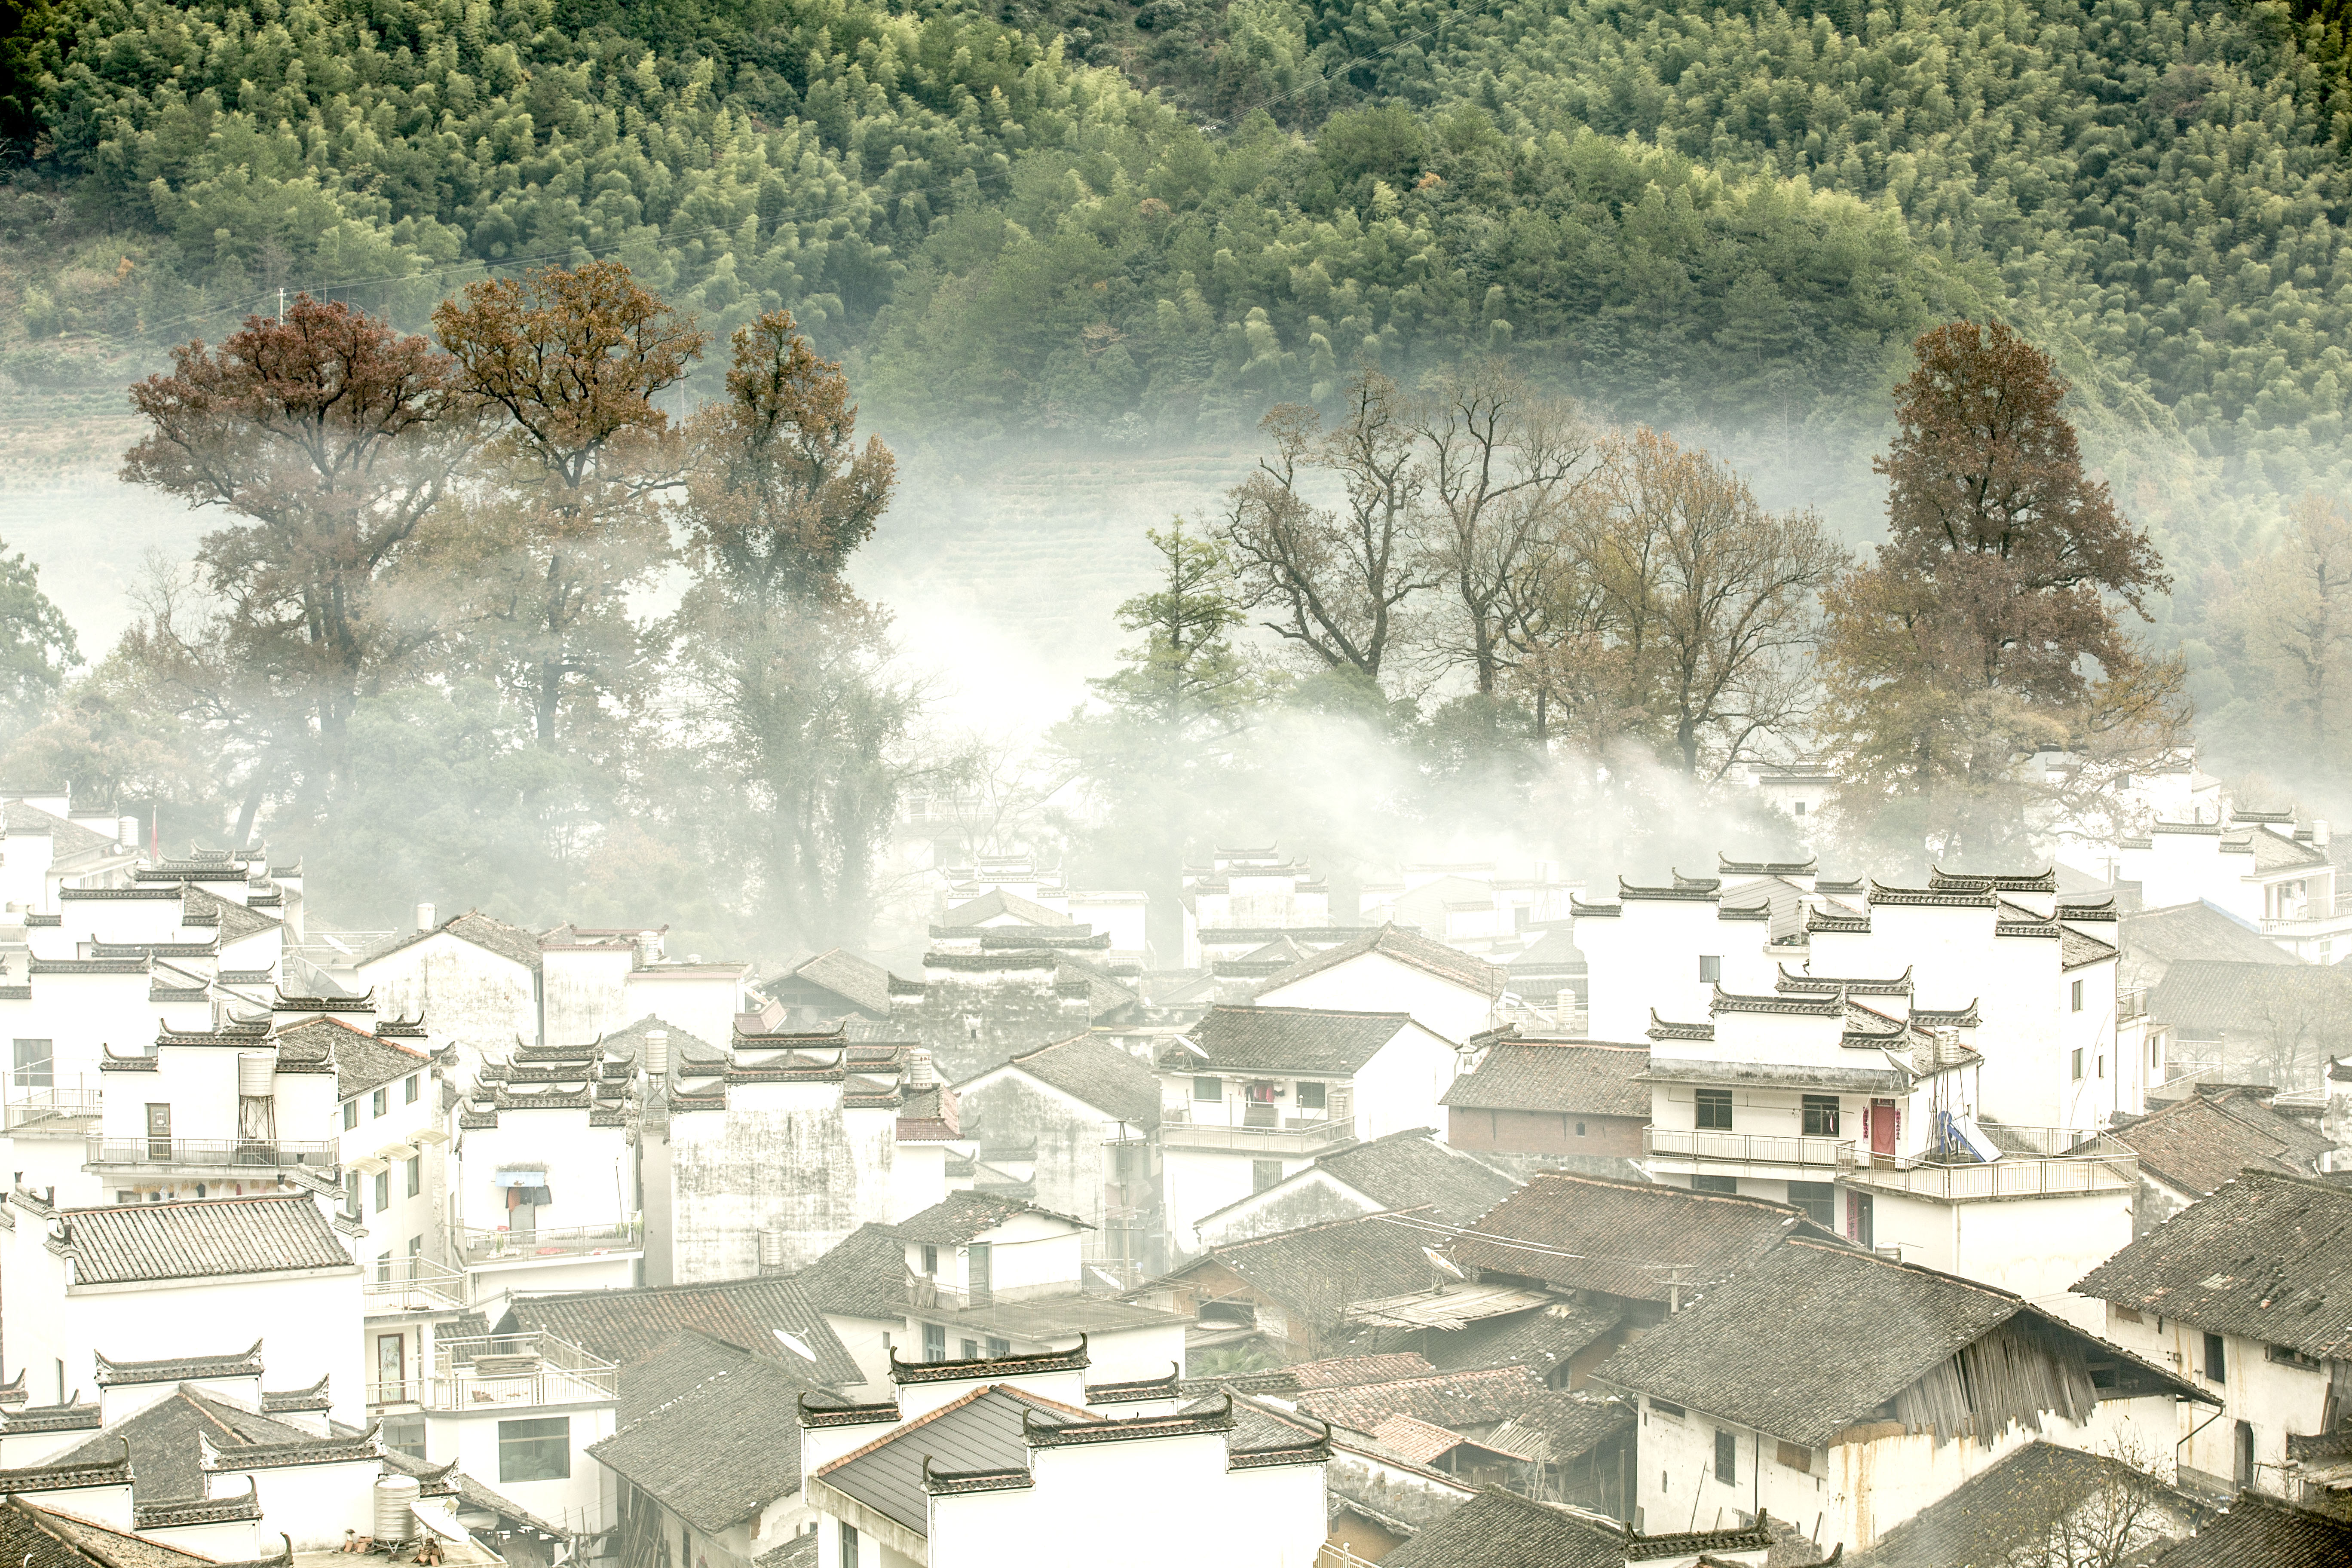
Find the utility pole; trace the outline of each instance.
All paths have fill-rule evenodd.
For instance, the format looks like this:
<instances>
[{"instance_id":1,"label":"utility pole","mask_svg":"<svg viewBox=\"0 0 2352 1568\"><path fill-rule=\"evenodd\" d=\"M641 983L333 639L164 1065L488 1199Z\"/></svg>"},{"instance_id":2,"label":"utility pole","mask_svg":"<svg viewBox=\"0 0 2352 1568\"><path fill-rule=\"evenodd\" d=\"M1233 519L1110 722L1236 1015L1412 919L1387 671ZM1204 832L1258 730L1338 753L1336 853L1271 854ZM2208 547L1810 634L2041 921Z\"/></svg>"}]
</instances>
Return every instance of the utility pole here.
<instances>
[{"instance_id":1,"label":"utility pole","mask_svg":"<svg viewBox=\"0 0 2352 1568\"><path fill-rule=\"evenodd\" d=\"M278 290L278 323L282 326L284 322L285 310L285 288L281 285Z\"/></svg>"}]
</instances>

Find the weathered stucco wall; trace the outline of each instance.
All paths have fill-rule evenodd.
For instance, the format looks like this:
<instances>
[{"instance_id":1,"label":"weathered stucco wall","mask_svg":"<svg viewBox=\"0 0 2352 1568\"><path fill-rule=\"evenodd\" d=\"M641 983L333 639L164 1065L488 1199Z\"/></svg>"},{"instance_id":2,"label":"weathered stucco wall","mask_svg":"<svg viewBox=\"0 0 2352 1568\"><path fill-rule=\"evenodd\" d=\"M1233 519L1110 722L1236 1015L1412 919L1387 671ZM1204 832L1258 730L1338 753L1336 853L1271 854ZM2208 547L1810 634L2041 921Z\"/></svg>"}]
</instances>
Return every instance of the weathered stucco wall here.
<instances>
[{"instance_id":1,"label":"weathered stucco wall","mask_svg":"<svg viewBox=\"0 0 2352 1568\"><path fill-rule=\"evenodd\" d=\"M782 1231L786 1269L803 1268L862 1224L888 1220L898 1117L894 1109L843 1110L837 1084L732 1085L726 1110L673 1114L670 1128L673 1279L681 1284L758 1274L760 1231L772 1227Z\"/></svg>"}]
</instances>

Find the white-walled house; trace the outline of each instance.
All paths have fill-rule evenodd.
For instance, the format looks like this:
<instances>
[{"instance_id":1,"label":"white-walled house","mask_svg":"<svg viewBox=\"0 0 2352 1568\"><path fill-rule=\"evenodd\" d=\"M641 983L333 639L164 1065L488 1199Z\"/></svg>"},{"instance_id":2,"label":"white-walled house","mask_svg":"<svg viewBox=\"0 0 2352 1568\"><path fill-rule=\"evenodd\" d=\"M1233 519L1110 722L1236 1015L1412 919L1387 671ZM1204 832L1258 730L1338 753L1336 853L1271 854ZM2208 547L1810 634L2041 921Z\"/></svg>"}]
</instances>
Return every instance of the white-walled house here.
<instances>
[{"instance_id":1,"label":"white-walled house","mask_svg":"<svg viewBox=\"0 0 2352 1568\"><path fill-rule=\"evenodd\" d=\"M471 1299L514 1291L625 1287L636 1282L645 1247L641 1229L636 1152L632 1141L635 1068L592 1046L516 1047L509 1059L486 1062L457 1109L456 1172L448 1210L458 1266L469 1279Z\"/></svg>"},{"instance_id":2,"label":"white-walled house","mask_svg":"<svg viewBox=\"0 0 2352 1568\"><path fill-rule=\"evenodd\" d=\"M26 1373L35 1398L57 1404L97 1384L98 1361L214 1355L249 1330L268 1336L273 1374L296 1388L326 1379L336 1418L357 1425L367 1408L361 1355L362 1313L360 1268L352 1256L352 1240L327 1216L327 1201L309 1192L53 1210L20 1189L4 1209L5 1263L0 1263L0 1317L7 1323L6 1358Z\"/></svg>"},{"instance_id":3,"label":"white-walled house","mask_svg":"<svg viewBox=\"0 0 2352 1568\"><path fill-rule=\"evenodd\" d=\"M940 1362L1034 1354L1078 1339L1105 1379L1118 1381L1160 1376L1183 1363L1185 1320L1168 1312L1088 1292L1081 1244L1085 1223L1025 1202L988 1193L961 1191L892 1227L910 1287L905 1321L902 1361Z\"/></svg>"},{"instance_id":4,"label":"white-walled house","mask_svg":"<svg viewBox=\"0 0 2352 1568\"><path fill-rule=\"evenodd\" d=\"M904 1365L896 1369L894 1404L801 1411L801 1448L808 1499L819 1512L817 1558L823 1564L984 1568L1036 1562L1042 1544L1060 1562L1116 1561L1139 1568L1214 1562L1238 1568L1311 1568L1327 1534L1324 1474L1329 1443L1220 1403L1179 1409L1172 1379L1143 1386L1086 1383L1088 1357L1080 1352ZM1151 1528L1181 1499L1181 1528Z\"/></svg>"},{"instance_id":5,"label":"white-walled house","mask_svg":"<svg viewBox=\"0 0 2352 1568\"><path fill-rule=\"evenodd\" d=\"M436 923L431 905L419 905L416 931L359 959L352 971L388 1016L432 1017L437 1029L462 1047L468 1068L487 1053L509 1051L519 1044L538 1045L544 1039L539 943L534 933L472 910Z\"/></svg>"},{"instance_id":6,"label":"white-walled house","mask_svg":"<svg viewBox=\"0 0 2352 1568\"><path fill-rule=\"evenodd\" d=\"M1396 925L1369 927L1361 935L1315 953L1263 981L1255 998L1261 1006L1329 1010L1340 1008L1405 1013L1438 1037L1458 1046L1493 1026L1507 973L1503 968Z\"/></svg>"},{"instance_id":7,"label":"white-walled house","mask_svg":"<svg viewBox=\"0 0 2352 1568\"><path fill-rule=\"evenodd\" d=\"M2008 1293L1832 1243L1793 1237L1622 1349L1594 1370L1593 1382L1638 1399L1635 1528L1734 1522L1763 1513L1796 1522L1825 1550L1868 1551L1888 1531L2035 1437L2095 1452L2128 1443L2163 1461L2183 1426L2182 1404L2213 1401L2187 1379L2087 1334Z\"/></svg>"},{"instance_id":8,"label":"white-walled house","mask_svg":"<svg viewBox=\"0 0 2352 1568\"><path fill-rule=\"evenodd\" d=\"M2105 1302L2106 1337L2194 1382L2219 1408L2219 1416L2180 1435L2177 1452L2184 1483L2223 1494L2251 1488L2300 1500L2290 1444L2296 1437L2335 1432L2352 1412L2352 1331L2341 1310L2346 1265L2344 1237L2352 1233L2352 1192L2332 1183L2249 1169L2117 1252L2075 1285L2079 1294Z\"/></svg>"},{"instance_id":9,"label":"white-walled house","mask_svg":"<svg viewBox=\"0 0 2352 1568\"><path fill-rule=\"evenodd\" d=\"M1202 1245L1192 1226L1201 1217L1276 1184L1338 1147L1394 1132L1443 1124L1442 1099L1462 1064L1456 1047L1406 1011L1349 1012L1265 1004L1244 1007L1215 1006L1159 1052L1164 1201L1175 1249L1188 1255Z\"/></svg>"}]
</instances>

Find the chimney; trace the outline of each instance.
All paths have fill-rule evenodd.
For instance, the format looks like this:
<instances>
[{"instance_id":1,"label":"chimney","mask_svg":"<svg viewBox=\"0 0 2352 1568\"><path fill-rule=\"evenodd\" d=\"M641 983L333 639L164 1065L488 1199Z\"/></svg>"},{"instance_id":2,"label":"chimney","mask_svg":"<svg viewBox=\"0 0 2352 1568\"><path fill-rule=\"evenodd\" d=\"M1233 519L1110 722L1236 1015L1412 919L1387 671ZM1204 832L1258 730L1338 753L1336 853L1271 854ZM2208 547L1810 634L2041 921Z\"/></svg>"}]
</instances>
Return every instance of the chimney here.
<instances>
[{"instance_id":1,"label":"chimney","mask_svg":"<svg viewBox=\"0 0 2352 1568\"><path fill-rule=\"evenodd\" d=\"M118 819L118 841L124 848L136 849L140 847L140 824L135 816L124 816Z\"/></svg>"},{"instance_id":2,"label":"chimney","mask_svg":"<svg viewBox=\"0 0 2352 1568\"><path fill-rule=\"evenodd\" d=\"M415 916L416 931L428 931L436 928L435 905L430 902L419 902L415 907Z\"/></svg>"},{"instance_id":3,"label":"chimney","mask_svg":"<svg viewBox=\"0 0 2352 1568\"><path fill-rule=\"evenodd\" d=\"M927 1047L908 1047L906 1053L905 1082L909 1089L927 1089L933 1086L937 1080L930 1051Z\"/></svg>"},{"instance_id":4,"label":"chimney","mask_svg":"<svg viewBox=\"0 0 2352 1568\"><path fill-rule=\"evenodd\" d=\"M2316 847L2326 847L2330 844L2331 830L2328 819L2315 819L2312 823L2312 843Z\"/></svg>"}]
</instances>

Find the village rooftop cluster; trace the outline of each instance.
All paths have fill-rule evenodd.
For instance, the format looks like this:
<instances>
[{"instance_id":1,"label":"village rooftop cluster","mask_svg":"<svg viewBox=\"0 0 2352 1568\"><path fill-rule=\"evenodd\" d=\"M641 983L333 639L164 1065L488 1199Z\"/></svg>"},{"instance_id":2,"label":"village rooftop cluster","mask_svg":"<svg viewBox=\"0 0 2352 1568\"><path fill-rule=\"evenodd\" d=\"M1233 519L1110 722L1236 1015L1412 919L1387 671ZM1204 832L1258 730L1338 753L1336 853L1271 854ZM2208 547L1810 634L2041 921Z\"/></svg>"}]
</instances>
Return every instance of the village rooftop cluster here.
<instances>
[{"instance_id":1,"label":"village rooftop cluster","mask_svg":"<svg viewBox=\"0 0 2352 1568\"><path fill-rule=\"evenodd\" d=\"M332 923L336 892L257 847L157 853L133 820L79 808L66 786L0 792L0 990L10 1192L0 1210L0 1552L104 1568L392 1559L533 1568L961 1568L1043 1561L1281 1568L1604 1568L1825 1563L1926 1568L2053 1562L2302 1565L2352 1562L2352 1068L2326 1048L2352 914L2329 825L2238 807L2188 759L2134 784L2137 837L2063 836L2056 861L1898 883L1809 857L1567 880L1554 866L1405 866L1348 894L1276 847L1227 847L1184 869L1177 910L1008 857L936 869L919 970L834 950L775 972L669 951L663 927L534 929L420 904L411 931L362 934ZM1801 825L1825 781L1794 766L1760 773L1755 788Z\"/></svg>"}]
</instances>

